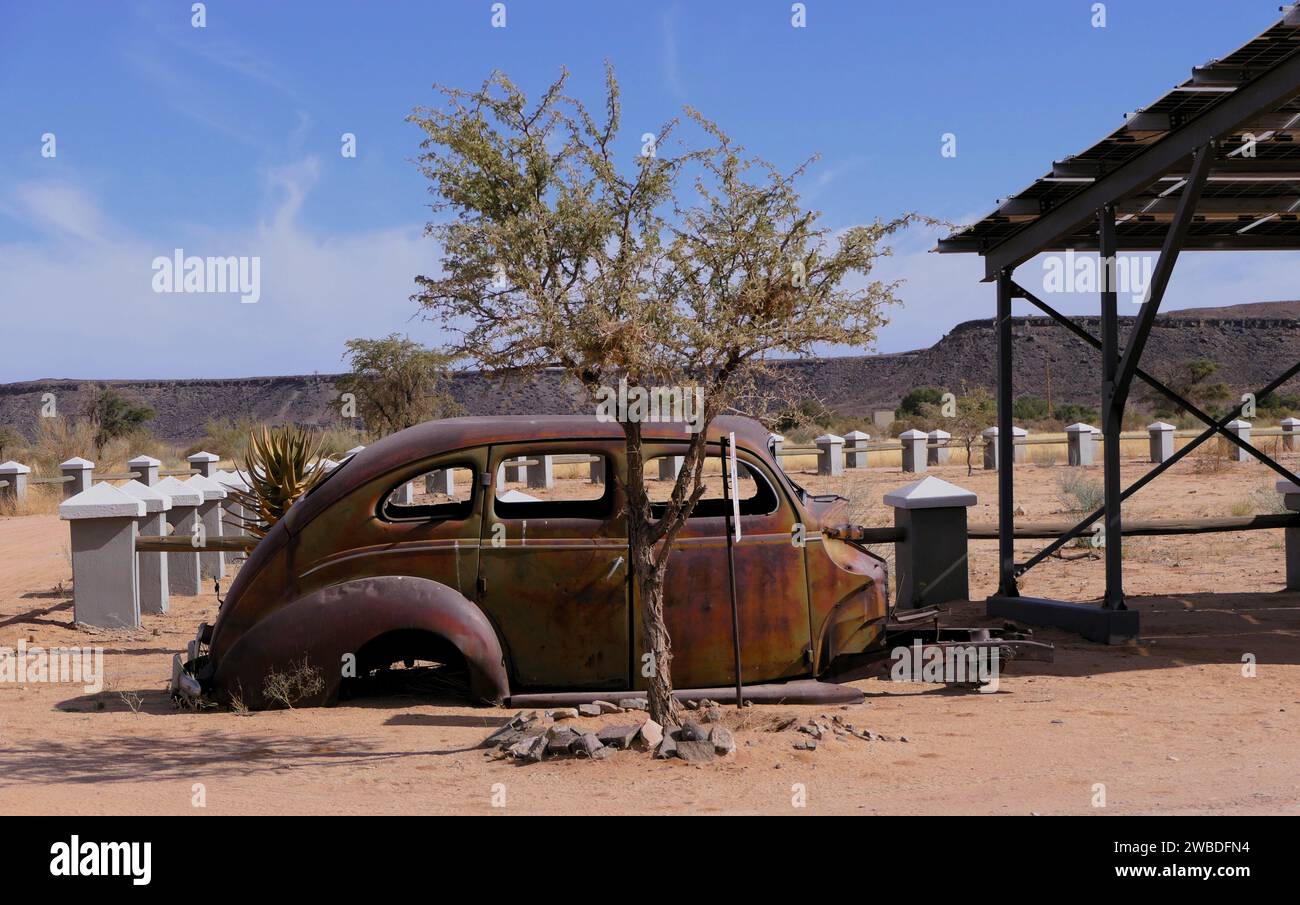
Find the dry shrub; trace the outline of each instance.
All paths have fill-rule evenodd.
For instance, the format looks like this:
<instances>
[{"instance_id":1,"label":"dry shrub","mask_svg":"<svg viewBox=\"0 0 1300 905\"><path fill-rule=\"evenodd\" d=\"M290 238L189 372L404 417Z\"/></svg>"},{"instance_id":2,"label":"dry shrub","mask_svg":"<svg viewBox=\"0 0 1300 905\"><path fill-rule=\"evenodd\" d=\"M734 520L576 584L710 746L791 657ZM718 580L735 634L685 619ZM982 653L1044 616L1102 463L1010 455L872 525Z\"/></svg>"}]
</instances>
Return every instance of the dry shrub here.
<instances>
[{"instance_id":1,"label":"dry shrub","mask_svg":"<svg viewBox=\"0 0 1300 905\"><path fill-rule=\"evenodd\" d=\"M1226 470L1231 460L1230 453L1230 442L1220 437L1216 437L1200 445L1191 454L1193 472L1200 474L1217 474Z\"/></svg>"},{"instance_id":2,"label":"dry shrub","mask_svg":"<svg viewBox=\"0 0 1300 905\"><path fill-rule=\"evenodd\" d=\"M291 662L284 672L272 670L264 679L263 695L267 700L281 704L288 709L293 709L294 704L319 693L324 689L324 680L320 669L309 664L305 654L301 662Z\"/></svg>"}]
</instances>

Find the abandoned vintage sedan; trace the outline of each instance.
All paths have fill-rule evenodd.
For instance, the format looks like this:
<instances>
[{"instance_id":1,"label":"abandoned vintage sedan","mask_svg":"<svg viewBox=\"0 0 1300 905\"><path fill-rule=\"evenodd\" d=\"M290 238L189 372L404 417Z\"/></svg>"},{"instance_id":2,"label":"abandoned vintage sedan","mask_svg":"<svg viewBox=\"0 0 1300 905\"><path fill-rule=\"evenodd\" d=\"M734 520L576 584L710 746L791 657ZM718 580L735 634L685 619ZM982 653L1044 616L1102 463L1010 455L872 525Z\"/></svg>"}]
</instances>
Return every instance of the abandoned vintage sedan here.
<instances>
[{"instance_id":1,"label":"abandoned vintage sedan","mask_svg":"<svg viewBox=\"0 0 1300 905\"><path fill-rule=\"evenodd\" d=\"M472 697L493 704L540 693L580 692L598 698L643 688L640 600L629 574L622 480L626 475L625 441L620 426L586 417L463 418L430 422L387 437L349 458L296 504L256 547L232 584L214 625L201 627L182 675L220 701L236 695L249 707L266 706L267 679L307 660L321 675L301 703L332 703L353 676L360 681L417 664L440 664L459 674ZM678 689L706 689L734 684L733 628L721 479L721 438L736 435L740 537L734 548L742 675L746 687L821 677L831 665L880 645L888 610L885 563L862 546L824 533L843 514L843 499L812 496L790 481L773 454L767 429L748 419L718 418L708 431L707 493L676 540L664 584L666 619L673 646L673 680ZM679 424L646 424L644 453L652 500L666 500L689 437Z\"/></svg>"}]
</instances>

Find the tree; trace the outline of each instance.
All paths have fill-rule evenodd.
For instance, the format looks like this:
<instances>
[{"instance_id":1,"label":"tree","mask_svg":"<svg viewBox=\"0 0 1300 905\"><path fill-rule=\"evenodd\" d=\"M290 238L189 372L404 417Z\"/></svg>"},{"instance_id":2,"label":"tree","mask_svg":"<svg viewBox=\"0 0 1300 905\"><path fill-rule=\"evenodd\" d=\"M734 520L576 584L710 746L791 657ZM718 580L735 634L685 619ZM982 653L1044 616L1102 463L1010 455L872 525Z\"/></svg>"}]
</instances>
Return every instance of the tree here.
<instances>
[{"instance_id":1,"label":"tree","mask_svg":"<svg viewBox=\"0 0 1300 905\"><path fill-rule=\"evenodd\" d=\"M1209 382L1209 378L1219 371L1219 364L1206 359L1187 359L1166 370L1163 376L1165 384L1172 390L1198 407L1204 409L1210 404L1225 401L1232 394L1226 383L1219 381ZM1146 398L1151 411L1158 415L1179 416L1186 410L1152 388L1148 388Z\"/></svg>"},{"instance_id":2,"label":"tree","mask_svg":"<svg viewBox=\"0 0 1300 905\"><path fill-rule=\"evenodd\" d=\"M943 388L932 386L923 386L914 388L904 395L898 408L897 413L900 419L912 416L922 416L924 412L924 405L937 406L941 404L944 393Z\"/></svg>"},{"instance_id":3,"label":"tree","mask_svg":"<svg viewBox=\"0 0 1300 905\"><path fill-rule=\"evenodd\" d=\"M963 386L963 394L955 400L955 412L942 419L943 426L957 443L965 448L968 476L973 474L973 450L975 442L981 437L983 430L994 425L997 419L997 408L995 399L982 384L969 388Z\"/></svg>"},{"instance_id":4,"label":"tree","mask_svg":"<svg viewBox=\"0 0 1300 905\"><path fill-rule=\"evenodd\" d=\"M0 460L6 460L5 452L21 445L25 442L23 435L9 425L0 425Z\"/></svg>"},{"instance_id":5,"label":"tree","mask_svg":"<svg viewBox=\"0 0 1300 905\"><path fill-rule=\"evenodd\" d=\"M144 423L156 417L152 407L126 397L113 387L103 387L94 393L83 409L83 416L91 425L94 430L93 440L97 457L101 457L105 446L114 439L130 435L140 429Z\"/></svg>"},{"instance_id":6,"label":"tree","mask_svg":"<svg viewBox=\"0 0 1300 905\"><path fill-rule=\"evenodd\" d=\"M652 516L642 456L642 423L634 417L621 419L629 468L625 486L629 555L642 606L642 626L651 666L647 692L651 717L665 725L679 722L671 681L671 642L663 618L663 581L674 541L702 493L707 425L769 371L768 358L779 352L806 356L822 343L866 346L873 341L897 284L864 279L882 254L882 240L914 219L907 216L832 232L802 206L794 184L808 164L787 173L745 153L720 128L689 107L685 116L700 138L674 155L663 151L680 122L675 119L633 145L620 137L621 102L614 70L607 66L604 104L598 117L564 91L566 72L533 103L499 71L473 92L443 87L440 107L417 109L410 118L426 132L419 161L438 213L450 213L426 228L441 244L440 276L419 276L413 299L457 338L453 349L492 372L526 375L556 365L599 400L623 382L642 391L689 387L703 410L685 450L683 465L666 504Z\"/></svg>"},{"instance_id":7,"label":"tree","mask_svg":"<svg viewBox=\"0 0 1300 905\"><path fill-rule=\"evenodd\" d=\"M344 358L350 361L351 372L338 379L336 386L340 393L352 393L356 399L358 413L370 434L379 437L431 420L463 414L463 410L450 394L448 371L456 356L426 348L408 338L393 333L381 339L352 339L347 342Z\"/></svg>"}]
</instances>

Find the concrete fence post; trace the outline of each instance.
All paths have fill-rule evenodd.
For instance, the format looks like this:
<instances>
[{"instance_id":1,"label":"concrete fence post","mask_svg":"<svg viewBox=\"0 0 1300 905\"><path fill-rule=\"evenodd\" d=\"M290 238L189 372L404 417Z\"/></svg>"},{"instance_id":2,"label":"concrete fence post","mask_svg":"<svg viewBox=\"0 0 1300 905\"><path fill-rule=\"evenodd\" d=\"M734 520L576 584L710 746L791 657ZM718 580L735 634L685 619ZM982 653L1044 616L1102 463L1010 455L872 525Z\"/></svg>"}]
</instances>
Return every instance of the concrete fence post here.
<instances>
[{"instance_id":1,"label":"concrete fence post","mask_svg":"<svg viewBox=\"0 0 1300 905\"><path fill-rule=\"evenodd\" d=\"M513 460L507 460L504 465L504 481L511 482L526 482L527 478L527 466L518 463L526 461L525 457L518 457Z\"/></svg>"},{"instance_id":2,"label":"concrete fence post","mask_svg":"<svg viewBox=\"0 0 1300 905\"><path fill-rule=\"evenodd\" d=\"M1081 423L1076 423L1066 427L1068 450L1068 465L1073 466L1090 466L1094 464L1094 427Z\"/></svg>"},{"instance_id":3,"label":"concrete fence post","mask_svg":"<svg viewBox=\"0 0 1300 905\"><path fill-rule=\"evenodd\" d=\"M929 432L927 436L927 464L932 465L945 465L950 461L951 451L950 445L951 433L937 429Z\"/></svg>"},{"instance_id":4,"label":"concrete fence post","mask_svg":"<svg viewBox=\"0 0 1300 905\"><path fill-rule=\"evenodd\" d=\"M200 474L189 478L185 483L203 494L203 501L199 504L197 513L202 524L205 537L211 539L223 537L223 502L228 495L224 487L213 479ZM200 573L203 578L224 579L225 557L222 551L207 550L200 547Z\"/></svg>"},{"instance_id":5,"label":"concrete fence post","mask_svg":"<svg viewBox=\"0 0 1300 905\"><path fill-rule=\"evenodd\" d=\"M1020 427L1012 426L1013 440L1013 462L1016 464L1022 464L1028 461L1028 446L1027 441L1029 430Z\"/></svg>"},{"instance_id":6,"label":"concrete fence post","mask_svg":"<svg viewBox=\"0 0 1300 905\"><path fill-rule=\"evenodd\" d=\"M1252 423L1236 418L1225 426L1228 431L1246 443L1250 443ZM1254 461L1254 457L1245 449L1232 443L1229 456L1235 461L1241 462Z\"/></svg>"},{"instance_id":7,"label":"concrete fence post","mask_svg":"<svg viewBox=\"0 0 1300 905\"><path fill-rule=\"evenodd\" d=\"M592 484L604 484L606 478L605 473L605 458L602 456L593 456L589 464L589 482Z\"/></svg>"},{"instance_id":8,"label":"concrete fence post","mask_svg":"<svg viewBox=\"0 0 1300 905\"><path fill-rule=\"evenodd\" d=\"M135 552L138 519L145 514L145 503L106 483L100 483L63 501L59 507L59 517L70 522L74 601L74 622L97 627L118 628L138 628L140 624L137 566Z\"/></svg>"},{"instance_id":9,"label":"concrete fence post","mask_svg":"<svg viewBox=\"0 0 1300 905\"><path fill-rule=\"evenodd\" d=\"M251 488L240 473L222 470L217 470L212 478L227 491L227 497L223 504L225 513L223 534L231 537L252 536L246 525L251 515L235 497L234 492L248 492ZM240 558L241 554L230 554L229 559Z\"/></svg>"},{"instance_id":10,"label":"concrete fence post","mask_svg":"<svg viewBox=\"0 0 1300 905\"><path fill-rule=\"evenodd\" d=\"M988 470L998 470L998 447L997 440L999 429L995 426L986 429L980 433L984 441L983 456L983 469Z\"/></svg>"},{"instance_id":11,"label":"concrete fence post","mask_svg":"<svg viewBox=\"0 0 1300 905\"><path fill-rule=\"evenodd\" d=\"M398 505L412 505L414 502L414 487L413 482L407 482L393 490L391 497L391 502Z\"/></svg>"},{"instance_id":12,"label":"concrete fence post","mask_svg":"<svg viewBox=\"0 0 1300 905\"><path fill-rule=\"evenodd\" d=\"M428 495L439 494L450 497L455 495L454 469L437 469L425 475L425 490Z\"/></svg>"},{"instance_id":13,"label":"concrete fence post","mask_svg":"<svg viewBox=\"0 0 1300 905\"><path fill-rule=\"evenodd\" d=\"M817 474L825 476L839 476L843 474L844 464L843 450L845 441L843 437L828 433L818 437L813 442L818 448L818 459Z\"/></svg>"},{"instance_id":14,"label":"concrete fence post","mask_svg":"<svg viewBox=\"0 0 1300 905\"><path fill-rule=\"evenodd\" d=\"M206 478L210 478L214 475L219 457L206 451L201 451L187 457L191 470Z\"/></svg>"},{"instance_id":15,"label":"concrete fence post","mask_svg":"<svg viewBox=\"0 0 1300 905\"><path fill-rule=\"evenodd\" d=\"M162 533L178 537L192 538L195 533L196 525L200 524L198 508L203 502L203 493L175 477L169 476L160 480L154 489L170 498L172 504L169 520L171 531ZM168 584L170 593L180 596L197 596L201 591L199 552L196 546L189 550L165 553L168 563Z\"/></svg>"},{"instance_id":16,"label":"concrete fence post","mask_svg":"<svg viewBox=\"0 0 1300 905\"><path fill-rule=\"evenodd\" d=\"M344 458L345 460L357 454L366 448L364 445L359 445L347 450L344 454Z\"/></svg>"},{"instance_id":17,"label":"concrete fence post","mask_svg":"<svg viewBox=\"0 0 1300 905\"><path fill-rule=\"evenodd\" d=\"M1150 463L1159 464L1164 462L1172 456L1174 451L1174 439L1175 425L1158 421L1148 425Z\"/></svg>"},{"instance_id":18,"label":"concrete fence post","mask_svg":"<svg viewBox=\"0 0 1300 905\"><path fill-rule=\"evenodd\" d=\"M527 486L531 488L551 489L554 485L553 456L548 454L530 457L539 464L528 467L527 478Z\"/></svg>"},{"instance_id":19,"label":"concrete fence post","mask_svg":"<svg viewBox=\"0 0 1300 905\"><path fill-rule=\"evenodd\" d=\"M93 482L93 471L96 464L80 457L75 457L60 464L60 470L63 477L73 479L62 483L64 500L89 490Z\"/></svg>"},{"instance_id":20,"label":"concrete fence post","mask_svg":"<svg viewBox=\"0 0 1300 905\"><path fill-rule=\"evenodd\" d=\"M853 469L868 468L868 454L866 447L871 438L868 433L855 429L844 436L845 444L846 467Z\"/></svg>"},{"instance_id":21,"label":"concrete fence post","mask_svg":"<svg viewBox=\"0 0 1300 905\"><path fill-rule=\"evenodd\" d=\"M927 470L928 462L926 447L928 440L928 435L920 430L912 429L902 433L899 438L902 444L902 472L923 472Z\"/></svg>"},{"instance_id":22,"label":"concrete fence post","mask_svg":"<svg viewBox=\"0 0 1300 905\"><path fill-rule=\"evenodd\" d=\"M1300 591L1300 527L1286 527L1284 532L1286 590ZM1300 512L1300 481L1277 481L1276 490L1283 495L1284 506L1291 511Z\"/></svg>"},{"instance_id":23,"label":"concrete fence post","mask_svg":"<svg viewBox=\"0 0 1300 905\"><path fill-rule=\"evenodd\" d=\"M1287 451L1294 451L1298 448L1297 441L1297 436L1300 435L1300 419L1289 417L1281 420L1280 425L1282 433L1282 448Z\"/></svg>"},{"instance_id":24,"label":"concrete fence post","mask_svg":"<svg viewBox=\"0 0 1300 905\"><path fill-rule=\"evenodd\" d=\"M23 503L27 496L30 467L11 460L0 464L0 485L0 502L7 502L15 504Z\"/></svg>"},{"instance_id":25,"label":"concrete fence post","mask_svg":"<svg viewBox=\"0 0 1300 905\"><path fill-rule=\"evenodd\" d=\"M783 435L772 433L769 438L769 443L772 454L778 465L781 463L783 446L785 439Z\"/></svg>"},{"instance_id":26,"label":"concrete fence post","mask_svg":"<svg viewBox=\"0 0 1300 905\"><path fill-rule=\"evenodd\" d=\"M665 456L658 458L658 480L663 481L675 481L682 468L684 461L684 456Z\"/></svg>"},{"instance_id":27,"label":"concrete fence post","mask_svg":"<svg viewBox=\"0 0 1300 905\"><path fill-rule=\"evenodd\" d=\"M160 460L146 455L138 455L127 462L128 470L139 475L136 479L142 484L148 487L154 487L159 481L160 477L159 472L161 464Z\"/></svg>"},{"instance_id":28,"label":"concrete fence post","mask_svg":"<svg viewBox=\"0 0 1300 905\"><path fill-rule=\"evenodd\" d=\"M166 613L169 607L169 585L166 554L153 552L140 552L136 554L139 608L141 613L157 614ZM171 499L155 488L133 479L119 488L122 492L141 501L145 507L145 513L137 521L138 535L153 536L163 536L167 534L165 513L171 509Z\"/></svg>"},{"instance_id":29,"label":"concrete fence post","mask_svg":"<svg viewBox=\"0 0 1300 905\"><path fill-rule=\"evenodd\" d=\"M894 524L903 532L903 538L895 544L895 579L898 590L898 605L903 608L918 608L948 601L969 599L969 574L967 558L967 508L976 504L977 498L974 493L933 476L929 476L885 494L884 503L894 508Z\"/></svg>"}]
</instances>

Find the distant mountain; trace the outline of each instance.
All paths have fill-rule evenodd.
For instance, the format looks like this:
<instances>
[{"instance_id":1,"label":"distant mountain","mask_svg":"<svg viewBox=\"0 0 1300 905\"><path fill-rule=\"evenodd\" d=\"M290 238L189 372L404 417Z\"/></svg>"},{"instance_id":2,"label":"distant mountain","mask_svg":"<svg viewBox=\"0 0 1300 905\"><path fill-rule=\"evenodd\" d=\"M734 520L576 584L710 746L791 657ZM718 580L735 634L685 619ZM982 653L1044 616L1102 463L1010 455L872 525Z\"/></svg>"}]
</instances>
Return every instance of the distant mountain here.
<instances>
[{"instance_id":1,"label":"distant mountain","mask_svg":"<svg viewBox=\"0 0 1300 905\"><path fill-rule=\"evenodd\" d=\"M991 318L960 323L931 348L893 354L793 360L781 363L804 395L817 397L840 414L868 419L873 410L895 408L905 393L916 386L934 385L960 392L963 384L994 386L996 337ZM1225 381L1235 393L1257 390L1300 358L1300 302L1270 302L1175 312L1158 318L1143 359L1143 368L1157 374L1169 366L1193 358L1211 359L1221 366L1216 378ZM210 419L246 417L267 422L293 422L318 426L337 421L335 374L200 380L102 380L151 405L158 414L150 429L169 442L185 444L201 438ZM1014 394L1047 397L1049 385L1052 400L1098 406L1100 369L1096 352L1046 317L1013 318L1016 362ZM578 387L565 382L559 372L547 372L529 382L494 379L474 371L455 375L452 393L471 414L560 414L592 411ZM77 395L95 381L41 380L0 385L0 424L10 424L31 435L45 393L54 393L63 411L76 411ZM1082 317L1075 321L1097 336L1100 329L1099 317ZM1300 376L1282 389L1300 393ZM1134 319L1121 318L1121 334L1126 334Z\"/></svg>"}]
</instances>

